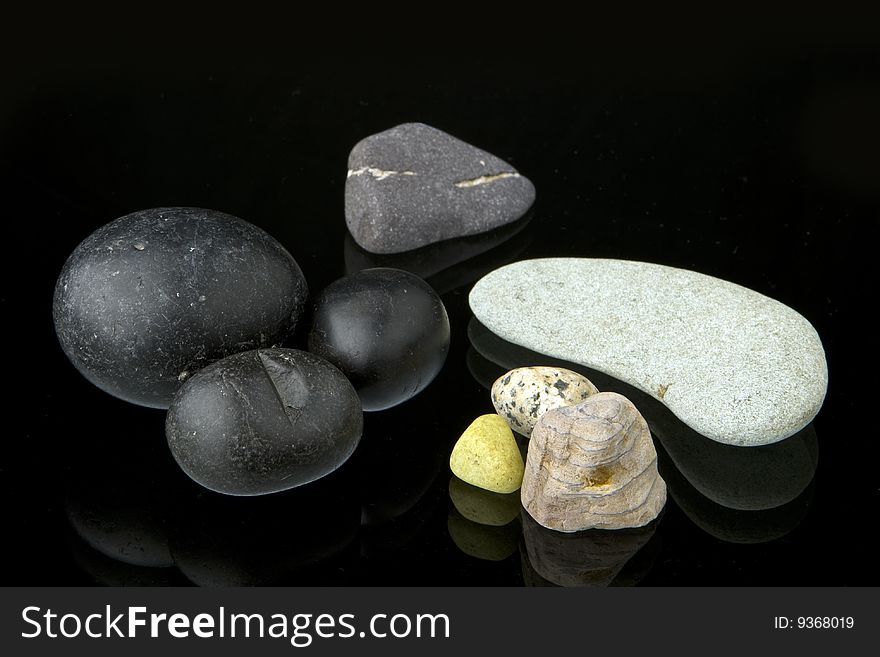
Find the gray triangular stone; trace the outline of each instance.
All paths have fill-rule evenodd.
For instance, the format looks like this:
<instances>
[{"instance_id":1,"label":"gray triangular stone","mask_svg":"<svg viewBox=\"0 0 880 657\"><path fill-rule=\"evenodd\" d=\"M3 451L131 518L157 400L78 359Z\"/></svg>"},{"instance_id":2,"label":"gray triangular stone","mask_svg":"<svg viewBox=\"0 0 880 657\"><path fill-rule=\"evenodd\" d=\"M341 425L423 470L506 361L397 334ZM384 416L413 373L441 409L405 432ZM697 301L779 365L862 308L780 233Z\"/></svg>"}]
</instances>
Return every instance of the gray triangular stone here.
<instances>
[{"instance_id":1,"label":"gray triangular stone","mask_svg":"<svg viewBox=\"0 0 880 657\"><path fill-rule=\"evenodd\" d=\"M418 123L407 123L363 139L350 153L345 195L345 214L349 231L360 246L373 253L394 253L411 250L438 241L484 232L516 220L524 215L535 199L534 185L503 160L432 127Z\"/></svg>"}]
</instances>

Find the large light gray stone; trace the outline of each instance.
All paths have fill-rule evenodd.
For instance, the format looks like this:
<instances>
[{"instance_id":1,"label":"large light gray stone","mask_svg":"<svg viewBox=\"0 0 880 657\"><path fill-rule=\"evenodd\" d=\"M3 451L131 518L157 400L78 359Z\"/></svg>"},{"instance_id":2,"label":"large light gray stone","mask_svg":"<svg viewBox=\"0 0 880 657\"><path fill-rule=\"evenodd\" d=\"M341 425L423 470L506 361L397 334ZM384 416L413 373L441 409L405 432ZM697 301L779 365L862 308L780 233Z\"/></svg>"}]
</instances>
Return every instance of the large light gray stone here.
<instances>
[{"instance_id":1,"label":"large light gray stone","mask_svg":"<svg viewBox=\"0 0 880 657\"><path fill-rule=\"evenodd\" d=\"M793 309L747 288L699 273L648 263L607 259L553 258L522 261L501 268L480 279L471 292L470 305L477 318L491 331L506 340L550 356L586 365L630 384L661 401L689 427L717 442L742 446L768 445L792 435L808 424L820 409L827 389L827 367L821 342L813 326Z\"/></svg>"}]
</instances>

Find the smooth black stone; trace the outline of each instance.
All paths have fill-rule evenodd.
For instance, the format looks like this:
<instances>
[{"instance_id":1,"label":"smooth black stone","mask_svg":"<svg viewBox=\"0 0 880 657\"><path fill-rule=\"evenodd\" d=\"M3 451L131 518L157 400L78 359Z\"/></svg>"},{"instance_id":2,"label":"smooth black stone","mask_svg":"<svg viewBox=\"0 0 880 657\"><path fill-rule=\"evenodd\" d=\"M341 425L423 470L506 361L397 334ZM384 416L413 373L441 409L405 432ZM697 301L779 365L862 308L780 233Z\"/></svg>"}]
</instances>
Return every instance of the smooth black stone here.
<instances>
[{"instance_id":1,"label":"smooth black stone","mask_svg":"<svg viewBox=\"0 0 880 657\"><path fill-rule=\"evenodd\" d=\"M383 410L404 402L423 390L441 370L449 348L450 332L449 319L441 299L429 285L412 273L390 268L377 268L362 271L335 281L322 291L316 302L312 326L308 338L309 350L325 358L338 367L351 381L360 396L364 411Z\"/></svg>"},{"instance_id":2,"label":"smooth black stone","mask_svg":"<svg viewBox=\"0 0 880 657\"><path fill-rule=\"evenodd\" d=\"M535 188L531 182L505 161L437 129L420 123L406 123L368 137L356 144L349 156L349 170L345 190L345 215L349 231L360 246L373 253L398 253L443 240L481 233L514 221L523 216L534 202Z\"/></svg>"},{"instance_id":3,"label":"smooth black stone","mask_svg":"<svg viewBox=\"0 0 880 657\"><path fill-rule=\"evenodd\" d=\"M343 464L356 448L362 432L363 417L357 395L349 382L337 368L318 356L293 349L260 349L229 356L199 371L185 383L173 400L166 419L166 434L173 456L181 467L193 480L214 491L231 495L259 495L293 488L323 477Z\"/></svg>"},{"instance_id":4,"label":"smooth black stone","mask_svg":"<svg viewBox=\"0 0 880 657\"><path fill-rule=\"evenodd\" d=\"M62 269L54 292L53 317L61 348L77 369L92 383L107 392L128 402L165 409L183 381L208 363L234 353L282 343L294 330L308 295L306 282L296 261L273 237L254 225L226 213L196 208L155 208L126 215L96 230L75 249Z\"/></svg>"}]
</instances>

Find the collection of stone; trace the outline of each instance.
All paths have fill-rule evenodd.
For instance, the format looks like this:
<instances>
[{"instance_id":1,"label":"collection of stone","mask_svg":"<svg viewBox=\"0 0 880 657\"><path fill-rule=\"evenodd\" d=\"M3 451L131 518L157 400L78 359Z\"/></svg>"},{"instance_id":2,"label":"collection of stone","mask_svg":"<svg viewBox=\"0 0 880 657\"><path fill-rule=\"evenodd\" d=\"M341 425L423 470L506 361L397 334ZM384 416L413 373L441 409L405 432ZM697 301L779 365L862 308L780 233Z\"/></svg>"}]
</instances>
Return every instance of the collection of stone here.
<instances>
[{"instance_id":1,"label":"collection of stone","mask_svg":"<svg viewBox=\"0 0 880 657\"><path fill-rule=\"evenodd\" d=\"M109 393L135 404L168 409L165 432L174 458L191 478L211 490L232 495L256 495L284 490L314 481L339 467L354 452L362 433L362 410L388 408L411 398L435 378L445 360L449 342L449 323L443 303L431 287L409 272L381 268L362 271L333 282L315 299L307 351L282 348L302 318L308 294L306 281L296 261L276 240L252 224L223 213L193 208L160 208L129 214L95 231L69 256L56 285L53 311L57 335L65 354L87 379Z\"/></svg>"},{"instance_id":2,"label":"collection of stone","mask_svg":"<svg viewBox=\"0 0 880 657\"><path fill-rule=\"evenodd\" d=\"M455 475L465 482L497 493L510 493L520 489L521 506L543 527L564 532L575 532L590 529L617 529L644 526L656 518L666 502L666 486L657 469L657 456L646 421L628 399L614 392L601 393L586 377L567 369L551 367L525 367L508 371L492 385L491 398L497 413L479 417L465 431L454 446L450 459L450 467ZM529 438L527 457L524 463L512 430Z\"/></svg>"},{"instance_id":3,"label":"collection of stone","mask_svg":"<svg viewBox=\"0 0 880 657\"><path fill-rule=\"evenodd\" d=\"M93 384L118 398L144 406L168 409L165 432L174 457L188 476L209 489L231 495L260 495L306 484L338 468L354 451L362 434L363 411L378 411L400 404L420 392L437 376L447 356L450 333L448 315L437 293L417 275L395 268L374 268L357 271L329 285L315 299L306 351L283 348L304 316L309 287L297 262L274 238L252 224L225 213L197 208L155 208L126 215L96 230L75 249L61 270L53 300L53 318L61 347L74 366ZM362 248L377 254L398 253L450 238L481 233L521 217L534 200L534 186L504 161L424 124L405 124L360 141L351 152L345 190L345 217L352 236Z\"/></svg>"},{"instance_id":4,"label":"collection of stone","mask_svg":"<svg viewBox=\"0 0 880 657\"><path fill-rule=\"evenodd\" d=\"M466 360L468 368L475 380L488 391L505 372L539 361L575 371L589 378L597 387L622 393L635 404L648 422L658 456L658 469L679 509L698 527L719 540L736 543L758 543L777 539L795 529L807 514L814 492L814 478L818 462L818 444L814 422L789 438L772 444L745 448L713 441L699 434L675 417L663 403L644 392L595 370L569 362L550 358L504 340L490 332L473 318L468 327L469 347ZM585 538L584 543L565 542L565 546L575 552L588 543Z\"/></svg>"},{"instance_id":5,"label":"collection of stone","mask_svg":"<svg viewBox=\"0 0 880 657\"><path fill-rule=\"evenodd\" d=\"M441 370L449 347L449 320L435 290L412 272L384 267L355 271L327 287L315 298L306 351L283 348L304 316L308 294L306 279L293 257L266 232L229 214L193 208L161 208L129 214L95 231L69 257L56 284L53 313L61 348L81 373L96 386L128 402L167 409L166 436L175 459L194 480L215 491L239 496L271 493L311 482L339 467L356 449L363 426L362 411L380 411L405 401L425 388ZM821 407L827 387L827 367L820 339L808 321L789 307L738 285L694 272L649 263L589 258L547 258L516 262L490 272L475 284L468 299L473 313L494 335L543 355L583 365L623 381L661 402L697 434L726 445L754 448L781 441L806 427ZM629 399L613 392L600 393L588 379L566 369L532 367L509 371L491 388L496 414L478 417L456 443L449 461L454 474L463 481L499 496L489 513L479 512L464 488L449 484L458 515L448 526L460 544L472 544L460 519L509 528L514 496L538 525L563 532L648 526L664 506L666 490L647 423ZM431 245L512 225L526 213L535 199L534 185L505 161L429 126L412 122L365 138L350 153L345 189L345 219L352 241L371 258L421 253ZM530 439L524 460L513 431Z\"/></svg>"}]
</instances>

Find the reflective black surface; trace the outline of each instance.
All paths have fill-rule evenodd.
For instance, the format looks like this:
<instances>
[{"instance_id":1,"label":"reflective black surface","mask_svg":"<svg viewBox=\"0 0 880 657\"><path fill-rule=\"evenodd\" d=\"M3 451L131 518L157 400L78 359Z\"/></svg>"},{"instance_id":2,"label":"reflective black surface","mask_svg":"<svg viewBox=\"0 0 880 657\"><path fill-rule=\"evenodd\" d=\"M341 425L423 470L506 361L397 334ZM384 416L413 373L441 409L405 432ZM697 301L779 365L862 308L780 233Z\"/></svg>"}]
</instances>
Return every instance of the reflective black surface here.
<instances>
[{"instance_id":1,"label":"reflective black surface","mask_svg":"<svg viewBox=\"0 0 880 657\"><path fill-rule=\"evenodd\" d=\"M874 306L880 189L877 164L880 68L875 51L854 43L796 41L682 53L646 52L620 59L484 58L377 66L299 59L263 66L231 64L191 68L174 63L114 68L53 64L19 68L7 77L0 106L0 180L7 234L2 299L7 388L0 471L3 504L2 583L33 585L109 584L644 585L877 585L875 526L880 500L873 375L876 329L865 317ZM344 274L375 265L411 268L442 294L453 332L446 364L431 386L399 407L365 415L364 437L348 464L314 485L261 498L231 499L200 488L177 468L164 442L164 412L126 404L93 387L66 361L53 332L51 310L53 284L68 254L96 227L133 210L168 205L202 206L235 214L267 230L297 258L313 295ZM467 304L467 292L480 275L515 259L554 255L639 259L696 270L742 284L791 305L815 325L826 349L831 380L825 406L806 433L779 447L741 455L694 435L665 411L633 397L651 425L670 496L664 514L644 533L558 537L518 516L505 525L481 525L463 516L449 498L448 452L474 416L493 411L486 386L505 369L535 358L508 345L480 339ZM360 138L405 121L424 121L507 159L536 184L538 200L530 217L506 230L393 258L366 255L346 236L342 200L348 151ZM597 375L599 389L625 389ZM288 346L304 346L302 329Z\"/></svg>"}]
</instances>

